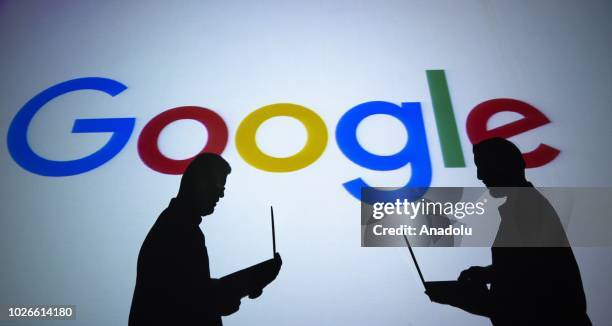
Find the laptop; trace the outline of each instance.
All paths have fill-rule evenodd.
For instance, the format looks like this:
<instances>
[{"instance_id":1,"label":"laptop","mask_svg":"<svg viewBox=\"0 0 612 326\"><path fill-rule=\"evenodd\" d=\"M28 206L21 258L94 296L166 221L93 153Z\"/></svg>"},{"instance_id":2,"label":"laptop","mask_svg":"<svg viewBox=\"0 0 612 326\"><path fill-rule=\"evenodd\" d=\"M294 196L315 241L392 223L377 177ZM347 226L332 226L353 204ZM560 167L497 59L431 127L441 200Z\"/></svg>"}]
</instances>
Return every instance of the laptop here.
<instances>
[{"instance_id":1,"label":"laptop","mask_svg":"<svg viewBox=\"0 0 612 326\"><path fill-rule=\"evenodd\" d=\"M275 231L274 218L274 213L273 208L271 205L270 207L271 220L272 238L272 243L273 255L272 257L274 258L277 252L276 249Z\"/></svg>"},{"instance_id":2,"label":"laptop","mask_svg":"<svg viewBox=\"0 0 612 326\"><path fill-rule=\"evenodd\" d=\"M456 280L450 281L425 281L422 273L412 248L406 235L403 235L404 239L409 250L422 283L425 289L428 294L440 294L451 300L462 298L468 293L473 293L474 290L482 290L478 286L470 282L461 282Z\"/></svg>"}]
</instances>

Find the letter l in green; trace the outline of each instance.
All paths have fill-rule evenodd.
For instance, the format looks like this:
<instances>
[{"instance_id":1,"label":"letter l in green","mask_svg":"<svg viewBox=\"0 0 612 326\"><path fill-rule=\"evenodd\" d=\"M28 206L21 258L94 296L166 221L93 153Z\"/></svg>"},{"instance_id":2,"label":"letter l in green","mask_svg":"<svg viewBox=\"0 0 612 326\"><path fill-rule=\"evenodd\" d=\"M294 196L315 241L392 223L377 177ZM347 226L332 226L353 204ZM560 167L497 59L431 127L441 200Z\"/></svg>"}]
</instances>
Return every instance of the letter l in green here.
<instances>
[{"instance_id":1,"label":"letter l in green","mask_svg":"<svg viewBox=\"0 0 612 326\"><path fill-rule=\"evenodd\" d=\"M426 70L426 73L430 91L439 138L443 156L444 163L446 167L465 167L465 163L463 155L457 127L444 70Z\"/></svg>"}]
</instances>

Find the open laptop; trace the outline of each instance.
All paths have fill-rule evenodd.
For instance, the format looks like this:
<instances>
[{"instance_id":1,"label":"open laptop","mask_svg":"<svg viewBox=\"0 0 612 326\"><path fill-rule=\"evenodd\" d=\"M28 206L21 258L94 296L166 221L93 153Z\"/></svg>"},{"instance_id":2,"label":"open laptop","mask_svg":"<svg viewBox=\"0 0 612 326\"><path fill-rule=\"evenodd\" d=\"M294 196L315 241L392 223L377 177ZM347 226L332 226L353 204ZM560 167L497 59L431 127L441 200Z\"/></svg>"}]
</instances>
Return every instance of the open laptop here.
<instances>
[{"instance_id":1,"label":"open laptop","mask_svg":"<svg viewBox=\"0 0 612 326\"><path fill-rule=\"evenodd\" d=\"M273 257L274 259L276 252L277 254L276 247L275 232L274 217L274 213L273 208L271 205L270 208L271 220L272 238Z\"/></svg>"},{"instance_id":2,"label":"open laptop","mask_svg":"<svg viewBox=\"0 0 612 326\"><path fill-rule=\"evenodd\" d=\"M450 281L425 281L425 280L415 256L412 248L406 235L403 235L404 239L409 250L422 283L424 287L429 294L442 294L446 297L450 299L459 298L463 296L467 293L472 293L476 286L470 282L460 282L456 280Z\"/></svg>"},{"instance_id":3,"label":"open laptop","mask_svg":"<svg viewBox=\"0 0 612 326\"><path fill-rule=\"evenodd\" d=\"M275 276L269 278L270 265L271 261L275 258L277 253L276 246L275 228L274 221L274 212L272 206L270 208L272 236L272 249L273 253L272 258L244 269L238 271L220 278L219 281L223 283L224 288L226 292L242 298L248 296L251 298L255 298L259 296L261 292L252 295L252 287L247 287L255 281L260 282L262 288L274 280ZM257 278L253 277L257 274Z\"/></svg>"}]
</instances>

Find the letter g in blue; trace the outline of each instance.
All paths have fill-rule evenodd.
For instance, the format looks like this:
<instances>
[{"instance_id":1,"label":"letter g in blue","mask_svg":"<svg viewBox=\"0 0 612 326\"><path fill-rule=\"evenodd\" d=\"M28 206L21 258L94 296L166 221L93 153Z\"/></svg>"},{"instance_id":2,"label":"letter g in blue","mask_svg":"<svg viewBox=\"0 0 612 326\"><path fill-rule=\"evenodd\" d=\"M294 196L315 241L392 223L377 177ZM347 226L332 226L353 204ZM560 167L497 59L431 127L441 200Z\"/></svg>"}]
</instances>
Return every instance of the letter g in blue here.
<instances>
[{"instance_id":1,"label":"letter g in blue","mask_svg":"<svg viewBox=\"0 0 612 326\"><path fill-rule=\"evenodd\" d=\"M126 144L134 128L135 118L78 119L74 123L72 133L99 133L108 132L112 133L110 140L99 150L85 157L79 159L66 161L55 161L46 159L34 153L27 141L27 131L33 117L44 105L55 98L67 93L80 90L94 90L101 91L113 97L125 90L126 86L111 79L92 77L86 77L67 81L48 88L35 96L23 106L12 121L8 131L7 142L9 151L16 163L26 170L44 176L71 176L92 170L104 164L118 154Z\"/></svg>"},{"instance_id":2,"label":"letter g in blue","mask_svg":"<svg viewBox=\"0 0 612 326\"><path fill-rule=\"evenodd\" d=\"M336 139L340 149L346 157L358 165L372 170L385 171L397 169L411 162L411 177L408 183L396 190L388 190L368 189L368 198L362 198L360 190L371 187L363 179L359 178L351 180L343 184L346 190L356 198L370 204L374 202L393 201L398 198L404 198L412 201L421 197L431 185L432 173L430 157L420 103L416 102L403 103L399 106L392 103L380 101L373 101L360 104L351 109L343 115L338 123L336 131ZM359 143L356 133L358 125L366 118L375 114L383 114L397 118L407 129L409 137L406 146L396 154L387 156L375 155L365 150Z\"/></svg>"}]
</instances>

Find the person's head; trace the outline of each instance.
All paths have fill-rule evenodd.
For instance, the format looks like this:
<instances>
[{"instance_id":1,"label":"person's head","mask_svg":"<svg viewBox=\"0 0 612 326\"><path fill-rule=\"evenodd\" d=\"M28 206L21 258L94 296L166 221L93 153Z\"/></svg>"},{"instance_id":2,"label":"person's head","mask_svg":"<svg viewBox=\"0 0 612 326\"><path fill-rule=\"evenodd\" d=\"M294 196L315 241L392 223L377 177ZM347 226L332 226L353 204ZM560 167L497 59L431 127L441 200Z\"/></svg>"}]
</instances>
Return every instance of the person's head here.
<instances>
[{"instance_id":1,"label":"person's head","mask_svg":"<svg viewBox=\"0 0 612 326\"><path fill-rule=\"evenodd\" d=\"M481 141L473 146L474 160L477 167L477 176L485 185L490 191L493 196L501 195L501 189L493 189L496 187L519 187L524 186L527 182L525 178L525 162L519 149L511 142L503 138L492 138Z\"/></svg>"},{"instance_id":2,"label":"person's head","mask_svg":"<svg viewBox=\"0 0 612 326\"><path fill-rule=\"evenodd\" d=\"M230 164L220 156L212 153L203 153L196 156L186 169L182 177L177 198L190 206L190 208L198 212L202 216L212 214L219 199L224 196L225 185L227 176L231 171Z\"/></svg>"}]
</instances>

